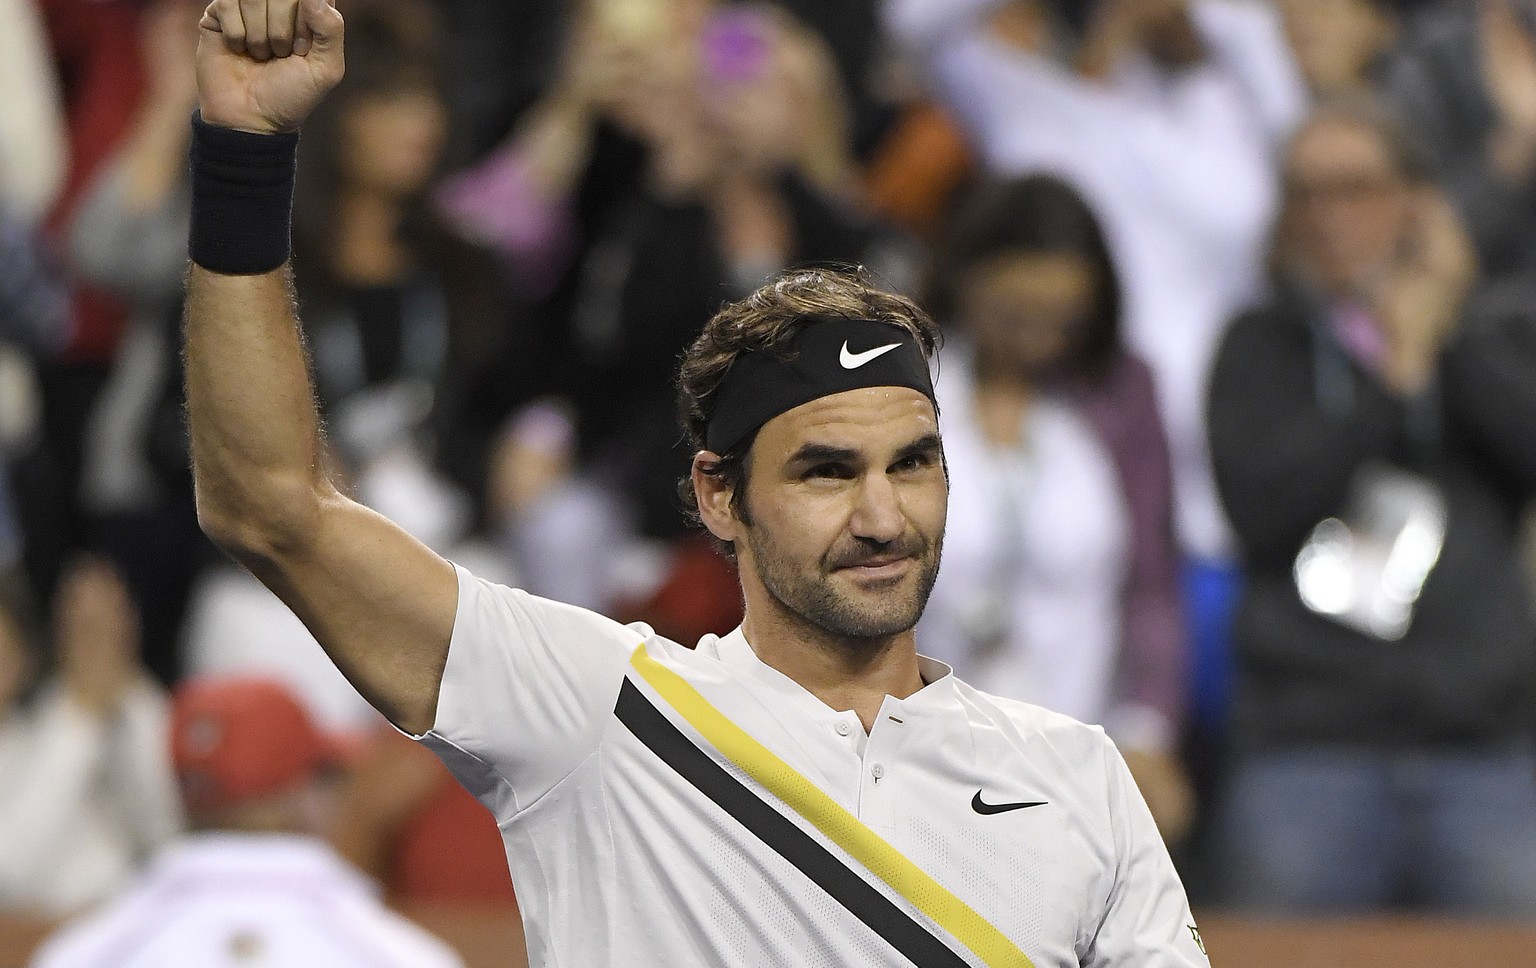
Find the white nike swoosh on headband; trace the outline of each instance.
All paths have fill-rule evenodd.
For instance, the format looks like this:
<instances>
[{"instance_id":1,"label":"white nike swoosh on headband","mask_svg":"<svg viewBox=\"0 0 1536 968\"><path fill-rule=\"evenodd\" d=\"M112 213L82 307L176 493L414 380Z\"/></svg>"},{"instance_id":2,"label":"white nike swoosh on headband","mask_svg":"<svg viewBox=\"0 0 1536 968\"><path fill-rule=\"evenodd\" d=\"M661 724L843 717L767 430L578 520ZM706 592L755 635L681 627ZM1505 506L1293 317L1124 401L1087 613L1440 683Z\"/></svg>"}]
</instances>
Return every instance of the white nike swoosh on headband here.
<instances>
[{"instance_id":1,"label":"white nike swoosh on headband","mask_svg":"<svg viewBox=\"0 0 1536 968\"><path fill-rule=\"evenodd\" d=\"M882 346L866 351L855 353L850 351L847 341L845 341L841 349L839 359L841 366L846 369L855 369L900 346L899 342Z\"/></svg>"}]
</instances>

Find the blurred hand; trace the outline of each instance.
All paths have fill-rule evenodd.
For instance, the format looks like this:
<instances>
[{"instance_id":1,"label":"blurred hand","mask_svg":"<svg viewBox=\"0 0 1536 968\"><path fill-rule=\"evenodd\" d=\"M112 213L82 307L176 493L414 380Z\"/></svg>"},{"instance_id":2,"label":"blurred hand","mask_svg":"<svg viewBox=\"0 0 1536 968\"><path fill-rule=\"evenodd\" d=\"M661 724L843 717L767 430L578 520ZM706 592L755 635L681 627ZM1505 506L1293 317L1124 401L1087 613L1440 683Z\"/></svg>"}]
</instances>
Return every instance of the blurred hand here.
<instances>
[{"instance_id":1,"label":"blurred hand","mask_svg":"<svg viewBox=\"0 0 1536 968\"><path fill-rule=\"evenodd\" d=\"M1401 393L1412 393L1422 388L1432 374L1440 349L1459 324L1462 304L1476 277L1475 249L1452 205L1437 188L1423 188L1416 193L1414 218L1398 260L1377 286L1374 307L1386 331L1390 350L1386 374L1388 382Z\"/></svg>"},{"instance_id":2,"label":"blurred hand","mask_svg":"<svg viewBox=\"0 0 1536 968\"><path fill-rule=\"evenodd\" d=\"M1123 752L1124 759L1138 787L1150 810L1165 843L1171 846L1178 844L1187 836L1193 824L1195 813L1195 799L1192 785L1181 763L1169 753L1130 749Z\"/></svg>"},{"instance_id":3,"label":"blurred hand","mask_svg":"<svg viewBox=\"0 0 1536 968\"><path fill-rule=\"evenodd\" d=\"M140 663L140 630L137 612L120 577L110 565L101 559L87 558L75 565L66 575L59 588L55 609L55 627L60 673L68 694L83 708L97 716L108 717L116 711L123 696L146 675Z\"/></svg>"},{"instance_id":4,"label":"blurred hand","mask_svg":"<svg viewBox=\"0 0 1536 968\"><path fill-rule=\"evenodd\" d=\"M260 133L296 130L327 92L341 79L343 72L343 21L330 0L213 0L202 17L196 58L201 114L208 123Z\"/></svg>"}]
</instances>

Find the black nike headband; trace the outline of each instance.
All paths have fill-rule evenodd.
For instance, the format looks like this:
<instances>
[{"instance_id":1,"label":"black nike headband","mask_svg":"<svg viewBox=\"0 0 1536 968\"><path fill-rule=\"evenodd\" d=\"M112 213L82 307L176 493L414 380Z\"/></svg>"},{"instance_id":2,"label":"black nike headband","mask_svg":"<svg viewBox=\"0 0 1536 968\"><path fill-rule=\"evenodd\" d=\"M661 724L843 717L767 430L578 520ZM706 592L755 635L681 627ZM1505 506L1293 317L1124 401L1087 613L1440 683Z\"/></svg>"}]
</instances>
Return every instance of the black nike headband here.
<instances>
[{"instance_id":1,"label":"black nike headband","mask_svg":"<svg viewBox=\"0 0 1536 968\"><path fill-rule=\"evenodd\" d=\"M816 316L787 342L769 349L741 354L732 364L715 393L705 432L705 447L722 456L777 415L822 397L854 389L889 386L910 387L934 401L934 392L928 362L919 343L909 331L896 325L875 320Z\"/></svg>"}]
</instances>

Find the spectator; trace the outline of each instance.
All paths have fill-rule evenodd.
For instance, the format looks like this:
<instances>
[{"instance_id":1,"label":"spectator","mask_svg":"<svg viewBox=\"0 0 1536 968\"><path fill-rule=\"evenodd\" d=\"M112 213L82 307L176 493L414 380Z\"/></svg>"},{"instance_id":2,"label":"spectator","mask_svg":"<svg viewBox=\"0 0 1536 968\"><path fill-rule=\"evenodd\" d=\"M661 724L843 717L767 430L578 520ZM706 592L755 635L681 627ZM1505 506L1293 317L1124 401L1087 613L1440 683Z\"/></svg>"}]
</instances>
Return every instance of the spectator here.
<instances>
[{"instance_id":1,"label":"spectator","mask_svg":"<svg viewBox=\"0 0 1536 968\"><path fill-rule=\"evenodd\" d=\"M892 248L892 235L850 204L856 183L841 89L824 43L784 12L752 5L716 5L700 0L666 0L649 7L655 18L633 17L634 8L614 0L595 0L580 7L559 78L502 150L446 187L442 203L469 231L499 247L514 265L528 302L521 327L476 388L476 407L486 442L506 440L505 429L526 426L519 409L537 398L564 397L574 422L575 475L549 493L553 499L586 501L576 513L544 507L543 514L585 518L599 512L621 523L607 537L604 557L620 544L622 557L647 561L650 590L619 577L597 577L596 604L652 599L674 569L696 561L674 491L691 458L678 438L670 389L676 356L723 299L749 291L777 269L802 262L877 261ZM539 573L591 571L542 559L522 568L536 584ZM592 546L565 540L556 552L591 559ZM704 599L691 612L714 614L721 603ZM739 608L736 593L728 590L729 611Z\"/></svg>"},{"instance_id":2,"label":"spectator","mask_svg":"<svg viewBox=\"0 0 1536 968\"><path fill-rule=\"evenodd\" d=\"M306 126L295 205L294 254L296 288L305 312L318 392L329 416L338 453L356 475L361 495L388 501L395 481L419 490L420 506L401 522L437 547L460 536L469 521L462 497L429 469L441 451L455 451L458 416L456 389L503 337L508 307L499 266L486 251L467 242L436 216L427 202L442 160L448 128L439 27L431 8L420 1L358 0L348 9L349 62L346 80Z\"/></svg>"},{"instance_id":3,"label":"spectator","mask_svg":"<svg viewBox=\"0 0 1536 968\"><path fill-rule=\"evenodd\" d=\"M101 290L70 279L69 322L63 333L68 341L36 359L41 431L14 463L12 477L17 514L24 523L24 563L30 583L42 601L51 602L65 565L81 547L92 545L89 522L80 503L80 490L86 425L116 353L124 319L124 307ZM44 226L50 244L64 231L83 193L134 119L143 84L137 32L142 0L33 0L48 35L64 113L68 165Z\"/></svg>"},{"instance_id":4,"label":"spectator","mask_svg":"<svg viewBox=\"0 0 1536 968\"><path fill-rule=\"evenodd\" d=\"M0 611L0 819L0 906L62 916L108 898L125 886L142 860L176 834L181 822L164 743L166 700L139 663L137 620L124 586L110 566L100 559L83 558L67 569L55 605L56 674L37 675L42 660L28 644L24 623L14 609Z\"/></svg>"},{"instance_id":5,"label":"spectator","mask_svg":"<svg viewBox=\"0 0 1536 968\"><path fill-rule=\"evenodd\" d=\"M79 277L118 297L131 310L119 352L86 424L80 497L97 541L118 561L143 616L146 662L164 682L176 681L181 672L178 644L192 583L214 554L197 529L182 414L180 361L177 349L190 201L185 174L195 89L193 63L200 5L196 0L156 0L143 11L139 36L147 87L130 129L90 184L76 209L68 231L69 252Z\"/></svg>"},{"instance_id":6,"label":"spectator","mask_svg":"<svg viewBox=\"0 0 1536 968\"><path fill-rule=\"evenodd\" d=\"M175 965L215 968L248 964L362 966L459 966L461 962L444 944L378 904L372 886L318 839L329 823L332 792L325 774L334 756L298 701L277 684L261 680L206 680L182 684L175 695L170 741L183 799L196 832L163 853L133 888L99 911L63 929L40 949L33 964L39 968L71 968L108 962L128 968Z\"/></svg>"},{"instance_id":7,"label":"spectator","mask_svg":"<svg viewBox=\"0 0 1536 968\"><path fill-rule=\"evenodd\" d=\"M1223 499L1241 539L1249 576L1236 631L1241 669L1234 762L1222 826L1229 902L1256 910L1334 913L1409 903L1480 916L1536 916L1536 719L1536 631L1519 556L1517 519L1536 485L1536 317L1528 281L1474 282L1472 250L1449 205L1426 183L1396 122L1369 102L1324 107L1303 126L1289 150L1285 172L1287 202L1273 298L1233 324L1216 359L1210 399L1212 447Z\"/></svg>"},{"instance_id":8,"label":"spectator","mask_svg":"<svg viewBox=\"0 0 1536 968\"><path fill-rule=\"evenodd\" d=\"M1475 243L1481 263L1492 275L1536 267L1536 4L1528 0L1481 0L1444 6L1419 17L1387 72L1386 87L1425 148L1431 173L1450 195Z\"/></svg>"},{"instance_id":9,"label":"spectator","mask_svg":"<svg viewBox=\"0 0 1536 968\"><path fill-rule=\"evenodd\" d=\"M1168 458L1150 371L1120 344L1121 303L1118 280L1096 219L1073 189L1050 176L1032 176L987 187L968 200L945 244L935 308L958 325L963 338L947 347L937 386L952 491L943 567L919 630L924 649L982 688L1105 725L1125 756L1167 840L1178 840L1188 827L1192 796L1174 752L1184 712L1186 642L1178 593Z\"/></svg>"},{"instance_id":10,"label":"spectator","mask_svg":"<svg viewBox=\"0 0 1536 968\"><path fill-rule=\"evenodd\" d=\"M1100 217L1124 285L1126 340L1153 368L1173 463L1178 534L1183 552L1219 570L1226 567L1233 548L1210 478L1202 406L1208 365L1222 326L1258 292L1265 245L1275 205L1274 150L1301 112L1305 93L1286 47L1278 16L1268 5L1216 0L1105 0L1093 5L1086 33L1076 49L1042 0L886 0L891 31L915 53L939 99L967 129L986 170L1005 176L1047 171L1072 183Z\"/></svg>"}]
</instances>

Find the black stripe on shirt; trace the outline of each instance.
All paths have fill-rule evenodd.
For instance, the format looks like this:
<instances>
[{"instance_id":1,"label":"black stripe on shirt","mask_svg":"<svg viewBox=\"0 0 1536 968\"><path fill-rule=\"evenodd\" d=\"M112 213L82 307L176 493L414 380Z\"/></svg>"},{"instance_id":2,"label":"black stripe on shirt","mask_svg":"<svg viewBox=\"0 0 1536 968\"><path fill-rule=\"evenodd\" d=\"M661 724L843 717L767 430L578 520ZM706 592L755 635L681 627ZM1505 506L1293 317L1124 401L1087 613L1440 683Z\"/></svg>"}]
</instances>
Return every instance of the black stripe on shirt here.
<instances>
[{"instance_id":1,"label":"black stripe on shirt","mask_svg":"<svg viewBox=\"0 0 1536 968\"><path fill-rule=\"evenodd\" d=\"M800 828L731 775L668 720L627 678L622 685L614 715L653 753L770 848L788 861L918 968L969 968L968 963L923 925L907 914Z\"/></svg>"}]
</instances>

